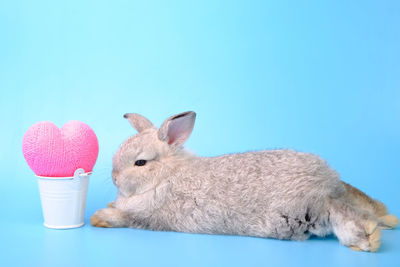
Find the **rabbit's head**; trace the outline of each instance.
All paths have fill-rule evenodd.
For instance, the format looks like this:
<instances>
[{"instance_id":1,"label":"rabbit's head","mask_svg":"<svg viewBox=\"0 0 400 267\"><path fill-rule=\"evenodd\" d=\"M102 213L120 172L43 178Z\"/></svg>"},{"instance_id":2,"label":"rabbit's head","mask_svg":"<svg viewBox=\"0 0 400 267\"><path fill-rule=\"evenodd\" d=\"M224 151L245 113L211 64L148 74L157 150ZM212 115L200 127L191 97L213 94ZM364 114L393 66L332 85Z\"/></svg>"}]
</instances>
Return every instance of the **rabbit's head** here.
<instances>
[{"instance_id":1,"label":"rabbit's head","mask_svg":"<svg viewBox=\"0 0 400 267\"><path fill-rule=\"evenodd\" d=\"M156 186L164 178L171 174L173 168L174 160L184 153L182 146L189 137L193 130L196 114L190 111L175 115L167 119L158 130L148 119L138 114L130 113L123 115L139 133L127 139L113 157L113 165L112 178L114 183L118 188L120 195L128 196L145 192Z\"/></svg>"}]
</instances>

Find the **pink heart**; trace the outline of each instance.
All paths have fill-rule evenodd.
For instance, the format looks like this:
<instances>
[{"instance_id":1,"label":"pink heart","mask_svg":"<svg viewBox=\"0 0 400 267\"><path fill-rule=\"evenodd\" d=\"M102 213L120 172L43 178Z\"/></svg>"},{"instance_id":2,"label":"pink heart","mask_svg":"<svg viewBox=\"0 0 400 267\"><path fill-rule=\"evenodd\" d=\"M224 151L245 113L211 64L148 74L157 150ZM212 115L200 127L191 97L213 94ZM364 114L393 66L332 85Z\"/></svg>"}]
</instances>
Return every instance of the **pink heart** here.
<instances>
[{"instance_id":1,"label":"pink heart","mask_svg":"<svg viewBox=\"0 0 400 267\"><path fill-rule=\"evenodd\" d=\"M99 149L97 137L92 129L85 123L78 121L71 121L63 125L61 129L51 122L43 121L33 125L28 129L23 138L22 150L29 167L33 170L36 175L52 177L66 177L73 176L76 169L83 168L85 172L91 172L97 159Z\"/></svg>"}]
</instances>

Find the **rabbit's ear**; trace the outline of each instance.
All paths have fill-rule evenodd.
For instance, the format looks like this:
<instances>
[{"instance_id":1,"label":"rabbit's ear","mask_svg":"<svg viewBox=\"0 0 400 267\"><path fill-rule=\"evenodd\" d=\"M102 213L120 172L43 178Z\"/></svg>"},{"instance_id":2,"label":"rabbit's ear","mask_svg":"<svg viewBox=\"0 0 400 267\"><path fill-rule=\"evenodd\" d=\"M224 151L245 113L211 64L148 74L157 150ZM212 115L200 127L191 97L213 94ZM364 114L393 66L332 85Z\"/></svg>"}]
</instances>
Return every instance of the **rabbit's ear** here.
<instances>
[{"instance_id":1,"label":"rabbit's ear","mask_svg":"<svg viewBox=\"0 0 400 267\"><path fill-rule=\"evenodd\" d=\"M132 113L128 113L124 115L124 118L128 119L128 120L130 123L139 133L146 129L153 127L154 127L152 123L147 119L141 115L140 114Z\"/></svg>"},{"instance_id":2,"label":"rabbit's ear","mask_svg":"<svg viewBox=\"0 0 400 267\"><path fill-rule=\"evenodd\" d=\"M160 140L168 142L168 144L173 144L178 146L183 145L190 135L193 129L196 117L196 113L191 111L181 113L173 116L169 118L163 123L158 132L158 136Z\"/></svg>"}]
</instances>

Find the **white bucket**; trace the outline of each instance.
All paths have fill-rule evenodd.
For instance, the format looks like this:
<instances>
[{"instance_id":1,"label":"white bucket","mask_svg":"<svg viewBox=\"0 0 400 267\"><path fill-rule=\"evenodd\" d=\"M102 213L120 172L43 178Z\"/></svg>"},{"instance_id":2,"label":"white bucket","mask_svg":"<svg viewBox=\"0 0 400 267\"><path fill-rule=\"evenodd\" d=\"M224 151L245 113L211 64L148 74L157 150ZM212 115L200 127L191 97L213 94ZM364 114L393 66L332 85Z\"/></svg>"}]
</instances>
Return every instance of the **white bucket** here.
<instances>
[{"instance_id":1,"label":"white bucket","mask_svg":"<svg viewBox=\"0 0 400 267\"><path fill-rule=\"evenodd\" d=\"M85 173L83 169L77 169L74 173L74 177L48 177L38 176L38 181L44 221L44 226L48 228L59 229L77 228L84 225L84 215L89 178L91 172Z\"/></svg>"}]
</instances>

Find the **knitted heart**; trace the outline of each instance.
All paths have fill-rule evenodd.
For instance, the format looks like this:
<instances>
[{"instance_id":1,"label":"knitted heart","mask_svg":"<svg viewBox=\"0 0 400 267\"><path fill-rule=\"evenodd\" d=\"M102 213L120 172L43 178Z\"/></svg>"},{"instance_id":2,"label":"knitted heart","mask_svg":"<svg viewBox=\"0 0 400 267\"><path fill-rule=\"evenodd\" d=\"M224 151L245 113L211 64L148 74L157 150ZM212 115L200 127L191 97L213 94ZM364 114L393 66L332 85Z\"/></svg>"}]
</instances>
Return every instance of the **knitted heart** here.
<instances>
[{"instance_id":1,"label":"knitted heart","mask_svg":"<svg viewBox=\"0 0 400 267\"><path fill-rule=\"evenodd\" d=\"M61 129L51 122L43 121L35 124L30 127L24 135L22 147L23 154L29 166L36 175L52 177L68 177L73 176L75 169L82 168L87 172L91 172L97 159L99 149L97 137L92 129L85 123L78 121L71 121L63 125Z\"/></svg>"}]
</instances>

